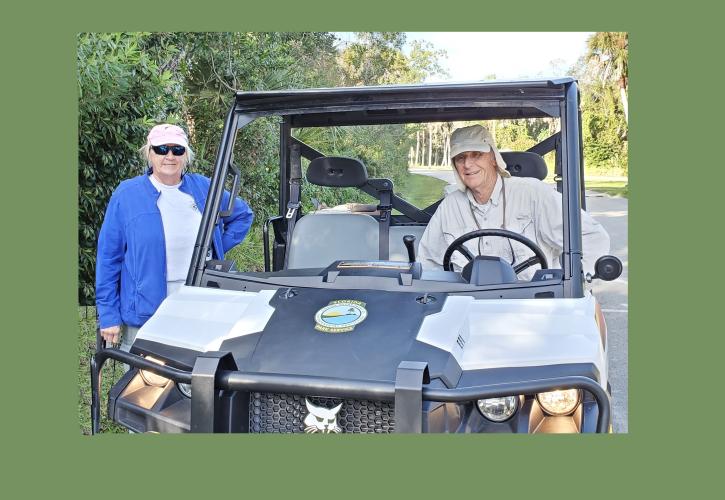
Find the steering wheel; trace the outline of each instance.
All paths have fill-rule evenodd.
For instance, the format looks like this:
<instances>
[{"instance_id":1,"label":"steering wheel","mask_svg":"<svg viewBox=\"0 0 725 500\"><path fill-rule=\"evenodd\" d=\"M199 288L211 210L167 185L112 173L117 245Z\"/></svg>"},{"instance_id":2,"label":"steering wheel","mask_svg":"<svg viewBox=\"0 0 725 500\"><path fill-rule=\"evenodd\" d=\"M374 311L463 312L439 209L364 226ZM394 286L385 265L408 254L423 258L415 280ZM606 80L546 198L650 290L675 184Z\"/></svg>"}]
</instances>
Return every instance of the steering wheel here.
<instances>
[{"instance_id":1,"label":"steering wheel","mask_svg":"<svg viewBox=\"0 0 725 500\"><path fill-rule=\"evenodd\" d=\"M524 236L518 233L503 229L479 229L467 233L454 240L448 247L445 252L443 260L443 270L454 271L451 259L454 252L458 251L470 261L474 261L474 257L467 248L463 247L463 243L473 239L488 236L495 236L507 238L522 243L534 253L534 256L513 267L516 274L539 262L542 269L548 269L548 264L545 256L543 252L536 243Z\"/></svg>"}]
</instances>

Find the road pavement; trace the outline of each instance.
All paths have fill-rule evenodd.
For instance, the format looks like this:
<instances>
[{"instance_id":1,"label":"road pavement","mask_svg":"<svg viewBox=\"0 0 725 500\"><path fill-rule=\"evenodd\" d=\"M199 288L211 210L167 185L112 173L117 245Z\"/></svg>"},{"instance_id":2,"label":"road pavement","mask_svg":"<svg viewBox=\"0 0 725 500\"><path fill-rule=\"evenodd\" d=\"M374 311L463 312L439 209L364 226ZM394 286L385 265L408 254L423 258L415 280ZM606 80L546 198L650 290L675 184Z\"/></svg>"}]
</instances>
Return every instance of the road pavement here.
<instances>
[{"instance_id":1,"label":"road pavement","mask_svg":"<svg viewBox=\"0 0 725 500\"><path fill-rule=\"evenodd\" d=\"M623 264L623 273L617 280L610 282L597 280L592 283L592 288L602 307L608 327L609 349L609 375L612 388L612 422L614 433L628 433L628 199L610 196L602 193L586 191L587 210L609 233L611 242L610 253L620 258ZM417 169L410 172L434 177L453 184L452 170L429 170Z\"/></svg>"}]
</instances>

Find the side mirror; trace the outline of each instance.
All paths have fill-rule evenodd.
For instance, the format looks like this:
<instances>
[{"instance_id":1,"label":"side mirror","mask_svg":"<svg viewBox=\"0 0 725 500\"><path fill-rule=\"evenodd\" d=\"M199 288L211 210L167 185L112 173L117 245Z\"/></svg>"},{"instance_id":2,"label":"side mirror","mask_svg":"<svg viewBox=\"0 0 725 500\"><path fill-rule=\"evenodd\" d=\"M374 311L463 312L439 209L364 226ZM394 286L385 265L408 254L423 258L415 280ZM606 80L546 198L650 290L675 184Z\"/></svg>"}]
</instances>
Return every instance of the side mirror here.
<instances>
[{"instance_id":1,"label":"side mirror","mask_svg":"<svg viewBox=\"0 0 725 500\"><path fill-rule=\"evenodd\" d=\"M597 260L595 264L595 276L587 275L587 281L590 282L594 279L601 279L607 281L611 281L618 278L622 274L623 266L620 259L611 255L604 255Z\"/></svg>"}]
</instances>

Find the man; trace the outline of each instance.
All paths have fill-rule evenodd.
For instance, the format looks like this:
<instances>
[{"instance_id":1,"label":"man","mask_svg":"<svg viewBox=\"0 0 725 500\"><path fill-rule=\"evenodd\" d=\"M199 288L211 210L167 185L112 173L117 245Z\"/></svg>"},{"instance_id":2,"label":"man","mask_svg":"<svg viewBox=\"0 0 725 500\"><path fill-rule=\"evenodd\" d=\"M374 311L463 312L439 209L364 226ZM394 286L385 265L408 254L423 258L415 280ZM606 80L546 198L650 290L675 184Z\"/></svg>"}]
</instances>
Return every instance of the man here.
<instances>
[{"instance_id":1,"label":"man","mask_svg":"<svg viewBox=\"0 0 725 500\"><path fill-rule=\"evenodd\" d=\"M419 259L425 268L441 269L444 252L455 239L466 233L477 229L502 228L524 235L538 245L545 255L550 267L560 267L559 258L563 250L562 196L551 186L537 179L513 177L506 171L506 166L488 130L478 124L455 130L451 137L451 154L457 189L447 195L437 209L426 229L419 244ZM464 244L474 255L500 256L515 265L523 262L534 254L525 245L507 238L497 237L485 237L471 240ZM599 257L609 253L609 237L603 227L582 210L583 264L584 272L594 274L594 264ZM452 262L457 271L469 261L458 252L454 252ZM538 265L519 272L519 279L531 279Z\"/></svg>"}]
</instances>

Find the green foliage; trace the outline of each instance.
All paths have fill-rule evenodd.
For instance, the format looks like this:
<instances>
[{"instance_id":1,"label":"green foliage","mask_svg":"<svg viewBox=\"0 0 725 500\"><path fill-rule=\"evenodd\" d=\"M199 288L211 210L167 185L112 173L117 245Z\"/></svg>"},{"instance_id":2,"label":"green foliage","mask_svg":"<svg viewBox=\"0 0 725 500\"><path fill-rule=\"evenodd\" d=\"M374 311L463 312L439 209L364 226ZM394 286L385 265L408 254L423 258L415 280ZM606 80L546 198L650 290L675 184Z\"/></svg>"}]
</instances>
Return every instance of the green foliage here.
<instances>
[{"instance_id":1,"label":"green foliage","mask_svg":"<svg viewBox=\"0 0 725 500\"><path fill-rule=\"evenodd\" d=\"M402 49L406 40L405 34L400 32L356 32L357 40L344 49L340 58L340 66L342 70L343 84L348 86L392 84L421 82L429 75L444 74L437 59L445 57L445 51L435 51L430 44L414 41L411 48L411 56L406 56Z\"/></svg>"},{"instance_id":2,"label":"green foliage","mask_svg":"<svg viewBox=\"0 0 725 500\"><path fill-rule=\"evenodd\" d=\"M95 252L97 236L108 200L113 190L120 181L142 171L136 150L143 144L149 126L156 121L174 121L179 101L173 96L178 89L169 71L164 69L143 47L150 35L142 33L90 34L78 35L77 70L79 101L78 143L79 151L79 303L91 304L94 296Z\"/></svg>"},{"instance_id":3,"label":"green foliage","mask_svg":"<svg viewBox=\"0 0 725 500\"><path fill-rule=\"evenodd\" d=\"M588 41L588 52L573 70L580 80L582 99L582 127L586 165L600 171L628 172L627 118L628 62L628 34L621 32L597 32Z\"/></svg>"},{"instance_id":4,"label":"green foliage","mask_svg":"<svg viewBox=\"0 0 725 500\"><path fill-rule=\"evenodd\" d=\"M499 148L503 150L520 151L525 151L549 136L554 132L551 127L548 119L534 118L536 119L504 120L500 120L489 126L495 138Z\"/></svg>"},{"instance_id":5,"label":"green foliage","mask_svg":"<svg viewBox=\"0 0 725 500\"><path fill-rule=\"evenodd\" d=\"M620 169L626 172L628 167L627 143L626 139L627 127L618 96L618 91L614 85L608 84L592 84L585 86L586 92L583 92L582 113L582 128L585 160L588 166L603 170L615 170Z\"/></svg>"},{"instance_id":6,"label":"green foliage","mask_svg":"<svg viewBox=\"0 0 725 500\"><path fill-rule=\"evenodd\" d=\"M188 129L192 146L197 154L191 169L208 175L212 170L224 120L236 90L266 90L339 84L330 79L337 55L334 36L329 33L117 33L113 34L82 34L78 36L79 145L79 303L91 304L94 299L95 251L98 232L110 195L120 181L138 174L144 169L136 152L144 143L149 128L157 122L177 122ZM235 160L242 172L242 195L254 208L259 223L276 210L278 159L278 124L267 120L257 120L240 133L235 144Z\"/></svg>"},{"instance_id":7,"label":"green foliage","mask_svg":"<svg viewBox=\"0 0 725 500\"><path fill-rule=\"evenodd\" d=\"M186 33L185 38L188 70L183 78L185 111L193 129L191 140L197 146L197 165L203 173L209 173L214 161L224 121L236 91L274 90L315 86L330 83L327 76L336 72L326 70L333 65L336 54L333 44L335 38L329 33ZM253 151L253 157L247 160L237 157L240 162L255 161L262 165L267 164L271 154L276 154L278 146L276 142L270 147L245 148L254 137L248 134L237 139L237 151ZM264 142L269 146L272 134L278 134L278 128L267 123L268 132ZM263 132L260 128L252 128L255 133Z\"/></svg>"}]
</instances>

